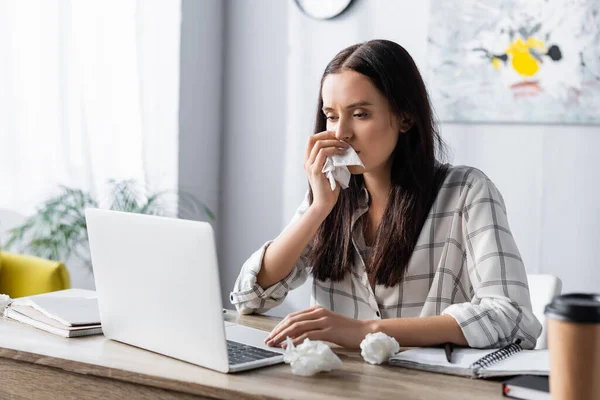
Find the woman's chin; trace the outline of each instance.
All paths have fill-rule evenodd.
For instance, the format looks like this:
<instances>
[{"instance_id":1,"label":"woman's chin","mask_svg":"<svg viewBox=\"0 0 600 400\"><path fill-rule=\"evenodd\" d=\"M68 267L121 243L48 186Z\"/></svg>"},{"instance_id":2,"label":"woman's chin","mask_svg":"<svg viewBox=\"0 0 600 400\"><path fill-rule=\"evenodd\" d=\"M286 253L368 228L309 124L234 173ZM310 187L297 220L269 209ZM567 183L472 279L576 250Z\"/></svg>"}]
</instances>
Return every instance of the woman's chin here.
<instances>
[{"instance_id":1,"label":"woman's chin","mask_svg":"<svg viewBox=\"0 0 600 400\"><path fill-rule=\"evenodd\" d=\"M362 174L365 172L365 168L361 166L355 165L353 166L348 166L348 169L351 174L355 175Z\"/></svg>"}]
</instances>

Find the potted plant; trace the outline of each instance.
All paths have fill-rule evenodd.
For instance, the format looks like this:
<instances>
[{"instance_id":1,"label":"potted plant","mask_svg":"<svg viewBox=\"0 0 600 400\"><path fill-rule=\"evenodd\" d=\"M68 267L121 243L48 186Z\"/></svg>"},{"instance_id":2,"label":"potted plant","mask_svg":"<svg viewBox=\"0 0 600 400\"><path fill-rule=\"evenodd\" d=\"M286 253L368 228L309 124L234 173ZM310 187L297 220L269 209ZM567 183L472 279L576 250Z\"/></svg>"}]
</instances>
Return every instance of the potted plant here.
<instances>
[{"instance_id":1,"label":"potted plant","mask_svg":"<svg viewBox=\"0 0 600 400\"><path fill-rule=\"evenodd\" d=\"M57 261L64 261L73 256L80 260L91 270L87 228L84 211L87 207L99 208L99 203L91 194L79 189L61 186L58 194L48 199L38 208L37 212L20 225L11 230L5 248ZM215 220L215 215L211 210L188 193L181 191L174 193L167 191L149 193L133 180L110 181L110 195L106 209L152 215L175 216L166 204L170 201L179 203L179 216L194 219L206 219Z\"/></svg>"}]
</instances>

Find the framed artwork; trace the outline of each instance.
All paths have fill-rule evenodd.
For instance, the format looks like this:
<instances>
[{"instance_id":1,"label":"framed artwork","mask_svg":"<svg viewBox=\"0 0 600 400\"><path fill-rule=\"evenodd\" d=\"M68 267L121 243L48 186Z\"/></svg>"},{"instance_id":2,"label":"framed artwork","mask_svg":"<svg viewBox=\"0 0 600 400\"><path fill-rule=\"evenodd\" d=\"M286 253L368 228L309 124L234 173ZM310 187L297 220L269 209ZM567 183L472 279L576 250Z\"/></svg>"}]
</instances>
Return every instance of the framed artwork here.
<instances>
[{"instance_id":1,"label":"framed artwork","mask_svg":"<svg viewBox=\"0 0 600 400\"><path fill-rule=\"evenodd\" d=\"M596 124L600 123L600 0L463 0L459 1L431 0L428 39L426 80L438 118L445 122L478 122Z\"/></svg>"}]
</instances>

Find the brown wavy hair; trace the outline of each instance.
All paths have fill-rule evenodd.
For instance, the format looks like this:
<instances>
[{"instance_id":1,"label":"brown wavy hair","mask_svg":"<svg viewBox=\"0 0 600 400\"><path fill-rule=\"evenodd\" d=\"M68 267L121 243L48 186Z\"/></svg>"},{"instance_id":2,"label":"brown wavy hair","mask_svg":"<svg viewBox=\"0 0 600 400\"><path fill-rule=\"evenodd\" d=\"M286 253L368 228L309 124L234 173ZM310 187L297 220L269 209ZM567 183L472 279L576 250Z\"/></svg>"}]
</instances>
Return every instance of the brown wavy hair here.
<instances>
[{"instance_id":1,"label":"brown wavy hair","mask_svg":"<svg viewBox=\"0 0 600 400\"><path fill-rule=\"evenodd\" d=\"M444 158L445 146L438 132L428 94L419 70L408 52L399 44L385 40L374 40L351 46L338 53L327 66L322 77L319 92L315 134L326 130L326 118L323 112L322 86L326 76L348 70L353 70L369 78L376 88L388 99L392 111L397 117L407 112L414 122L408 132L401 133L392 155L391 180L391 189L387 206L375 238L372 254L366 264L370 283L393 286L401 282L425 220L448 169L435 157ZM349 188L341 191L338 201L315 235L309 258L312 274L316 280L340 281L349 272L357 254L352 244L351 220L353 212L357 209L364 180L363 175L352 175ZM312 205L313 194L310 188L309 198Z\"/></svg>"}]
</instances>

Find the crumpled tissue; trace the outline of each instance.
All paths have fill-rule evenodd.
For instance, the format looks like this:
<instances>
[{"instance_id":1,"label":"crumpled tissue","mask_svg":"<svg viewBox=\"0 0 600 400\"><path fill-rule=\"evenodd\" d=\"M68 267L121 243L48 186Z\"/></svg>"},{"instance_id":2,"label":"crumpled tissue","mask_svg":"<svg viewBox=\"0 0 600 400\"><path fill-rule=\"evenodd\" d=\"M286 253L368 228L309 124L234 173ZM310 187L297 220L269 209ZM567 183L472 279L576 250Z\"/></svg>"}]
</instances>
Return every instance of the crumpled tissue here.
<instances>
[{"instance_id":1,"label":"crumpled tissue","mask_svg":"<svg viewBox=\"0 0 600 400\"><path fill-rule=\"evenodd\" d=\"M399 352L400 347L396 339L389 336L382 332L368 333L360 345L362 358L367 362L371 364L380 364L389 360L394 355Z\"/></svg>"},{"instance_id":2,"label":"crumpled tissue","mask_svg":"<svg viewBox=\"0 0 600 400\"><path fill-rule=\"evenodd\" d=\"M290 364L292 369L292 373L296 375L307 376L311 376L322 371L329 371L341 368L342 362L336 354L331 349L328 345L321 341L312 341L306 337L303 343L295 347L291 339L287 337L286 342L287 346L284 355L284 362Z\"/></svg>"},{"instance_id":3,"label":"crumpled tissue","mask_svg":"<svg viewBox=\"0 0 600 400\"><path fill-rule=\"evenodd\" d=\"M328 156L322 170L329 180L332 191L336 189L336 180L344 190L348 187L351 176L351 174L347 167L348 166L357 165L364 168L363 164L355 150L351 147L349 147L344 154L338 155Z\"/></svg>"},{"instance_id":4,"label":"crumpled tissue","mask_svg":"<svg viewBox=\"0 0 600 400\"><path fill-rule=\"evenodd\" d=\"M12 299L7 295L3 294L0 294L0 316L3 316L4 314L5 309L12 303Z\"/></svg>"}]
</instances>

